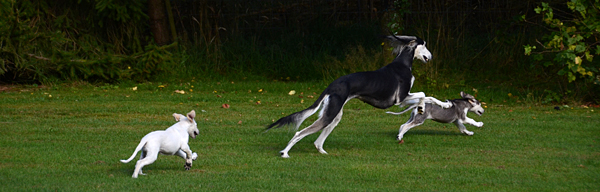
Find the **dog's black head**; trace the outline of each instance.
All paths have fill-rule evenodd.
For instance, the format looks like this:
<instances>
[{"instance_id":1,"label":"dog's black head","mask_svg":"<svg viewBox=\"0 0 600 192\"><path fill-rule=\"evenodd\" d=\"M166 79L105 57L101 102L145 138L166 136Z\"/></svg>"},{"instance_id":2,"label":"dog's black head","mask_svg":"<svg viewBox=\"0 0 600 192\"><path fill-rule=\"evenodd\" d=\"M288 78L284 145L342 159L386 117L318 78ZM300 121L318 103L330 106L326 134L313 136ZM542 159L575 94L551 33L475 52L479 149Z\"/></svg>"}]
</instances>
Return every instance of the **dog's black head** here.
<instances>
[{"instance_id":1,"label":"dog's black head","mask_svg":"<svg viewBox=\"0 0 600 192\"><path fill-rule=\"evenodd\" d=\"M426 47L426 42L422 39L418 37L414 36L408 36L391 35L385 37L390 40L392 47L394 48L393 53L399 56L401 52L405 49L410 49L414 50L414 58L422 61L426 63L432 59L432 55Z\"/></svg>"}]
</instances>

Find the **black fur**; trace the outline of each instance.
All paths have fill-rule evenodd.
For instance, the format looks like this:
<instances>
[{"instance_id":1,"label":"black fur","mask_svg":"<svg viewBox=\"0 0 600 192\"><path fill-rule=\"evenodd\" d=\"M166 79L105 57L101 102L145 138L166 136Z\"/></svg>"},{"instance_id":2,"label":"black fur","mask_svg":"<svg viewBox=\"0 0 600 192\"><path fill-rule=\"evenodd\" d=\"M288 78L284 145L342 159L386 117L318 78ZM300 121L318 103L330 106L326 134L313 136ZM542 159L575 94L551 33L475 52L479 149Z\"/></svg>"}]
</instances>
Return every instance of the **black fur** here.
<instances>
[{"instance_id":1,"label":"black fur","mask_svg":"<svg viewBox=\"0 0 600 192\"><path fill-rule=\"evenodd\" d=\"M324 90L316 101L308 108L284 117L269 125L265 130L293 124L297 127L309 116L313 114L322 106L322 116L312 125L297 133L289 145L295 144L296 136L300 139L305 136L325 128L331 125L331 130L335 126L341 117L341 112L346 102L351 99L356 98L377 108L385 109L400 103L408 96L412 85L412 66L415 55L415 50L418 45L425 45L424 41L418 37L406 36L389 36L388 39L392 40L393 45L396 45L394 52L397 53L396 58L389 64L375 71L359 72L343 76L335 80ZM432 58L424 57L425 62ZM326 133L323 140L330 134ZM331 123L336 119L334 124Z\"/></svg>"}]
</instances>

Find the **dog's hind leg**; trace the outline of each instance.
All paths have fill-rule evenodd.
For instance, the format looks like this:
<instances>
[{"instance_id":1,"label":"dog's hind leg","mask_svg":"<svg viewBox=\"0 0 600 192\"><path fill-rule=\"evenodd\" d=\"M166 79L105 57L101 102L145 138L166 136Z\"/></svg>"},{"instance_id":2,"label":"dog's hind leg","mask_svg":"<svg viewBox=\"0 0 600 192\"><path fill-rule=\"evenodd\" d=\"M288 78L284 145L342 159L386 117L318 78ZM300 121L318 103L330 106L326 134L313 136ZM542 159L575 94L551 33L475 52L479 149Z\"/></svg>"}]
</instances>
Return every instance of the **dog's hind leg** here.
<instances>
[{"instance_id":1,"label":"dog's hind leg","mask_svg":"<svg viewBox=\"0 0 600 192\"><path fill-rule=\"evenodd\" d=\"M323 129L322 133L320 135L314 143L319 152L323 154L327 154L327 153L323 148L324 141L325 141L328 136L338 124L340 121L343 114L343 110L340 110L340 111L336 117L334 118L333 122Z\"/></svg>"},{"instance_id":2,"label":"dog's hind leg","mask_svg":"<svg viewBox=\"0 0 600 192\"><path fill-rule=\"evenodd\" d=\"M142 149L140 155L140 159L138 160L141 160L145 158L147 153L146 150L147 149ZM140 168L139 175L147 175L143 173L142 168Z\"/></svg>"},{"instance_id":3,"label":"dog's hind leg","mask_svg":"<svg viewBox=\"0 0 600 192\"><path fill-rule=\"evenodd\" d=\"M341 110L345 102L340 96L336 95L331 95L329 100L324 103L321 115L314 123L304 129L300 131L296 132L295 136L290 140L288 144L284 150L280 151L281 157L289 158L288 152L295 144L303 138L309 135L317 132L332 124L332 123L337 115ZM328 131L331 132L331 130Z\"/></svg>"},{"instance_id":4,"label":"dog's hind leg","mask_svg":"<svg viewBox=\"0 0 600 192\"><path fill-rule=\"evenodd\" d=\"M297 132L296 133L293 138L289 141L287 146L281 151L280 152L281 157L285 158L289 158L288 151L299 141L303 138L309 135L317 132L322 129L325 125L322 119L320 118L311 125Z\"/></svg>"},{"instance_id":5,"label":"dog's hind leg","mask_svg":"<svg viewBox=\"0 0 600 192\"><path fill-rule=\"evenodd\" d=\"M145 157L137 161L134 172L132 176L133 178L137 178L138 174L140 174L142 169L145 165L151 164L157 159L159 151L158 152L158 148L155 150L150 150L146 151L146 153Z\"/></svg>"},{"instance_id":6,"label":"dog's hind leg","mask_svg":"<svg viewBox=\"0 0 600 192\"><path fill-rule=\"evenodd\" d=\"M403 136L406 132L412 128L420 125L423 124L425 119L422 117L425 117L421 114L418 114L418 112L416 108L411 114L411 116L409 120L401 126L399 130L399 134L397 135L397 139L401 144L403 141Z\"/></svg>"}]
</instances>

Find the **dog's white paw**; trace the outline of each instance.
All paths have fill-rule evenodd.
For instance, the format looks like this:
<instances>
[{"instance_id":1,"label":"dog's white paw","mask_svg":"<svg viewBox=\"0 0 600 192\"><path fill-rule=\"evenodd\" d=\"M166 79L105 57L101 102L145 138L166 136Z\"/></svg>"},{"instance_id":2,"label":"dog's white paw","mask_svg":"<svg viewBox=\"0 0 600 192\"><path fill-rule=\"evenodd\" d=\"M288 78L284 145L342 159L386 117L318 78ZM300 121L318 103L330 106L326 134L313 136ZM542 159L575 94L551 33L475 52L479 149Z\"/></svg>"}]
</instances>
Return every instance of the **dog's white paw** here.
<instances>
[{"instance_id":1,"label":"dog's white paw","mask_svg":"<svg viewBox=\"0 0 600 192\"><path fill-rule=\"evenodd\" d=\"M462 132L464 133L463 134L471 136L474 135L474 132L466 130Z\"/></svg>"},{"instance_id":2,"label":"dog's white paw","mask_svg":"<svg viewBox=\"0 0 600 192\"><path fill-rule=\"evenodd\" d=\"M476 122L475 126L477 127L481 127L485 124L482 122Z\"/></svg>"},{"instance_id":3,"label":"dog's white paw","mask_svg":"<svg viewBox=\"0 0 600 192\"><path fill-rule=\"evenodd\" d=\"M322 154L328 154L325 150L321 148L322 149L318 149L318 151Z\"/></svg>"},{"instance_id":4,"label":"dog's white paw","mask_svg":"<svg viewBox=\"0 0 600 192\"><path fill-rule=\"evenodd\" d=\"M281 151L280 150L280 154L282 158L290 158L290 157L287 152Z\"/></svg>"},{"instance_id":5,"label":"dog's white paw","mask_svg":"<svg viewBox=\"0 0 600 192\"><path fill-rule=\"evenodd\" d=\"M192 155L192 160L195 161L196 160L198 156L196 152L195 151Z\"/></svg>"},{"instance_id":6,"label":"dog's white paw","mask_svg":"<svg viewBox=\"0 0 600 192\"><path fill-rule=\"evenodd\" d=\"M453 106L451 102L447 101L445 102L440 106L443 108L449 108Z\"/></svg>"}]
</instances>

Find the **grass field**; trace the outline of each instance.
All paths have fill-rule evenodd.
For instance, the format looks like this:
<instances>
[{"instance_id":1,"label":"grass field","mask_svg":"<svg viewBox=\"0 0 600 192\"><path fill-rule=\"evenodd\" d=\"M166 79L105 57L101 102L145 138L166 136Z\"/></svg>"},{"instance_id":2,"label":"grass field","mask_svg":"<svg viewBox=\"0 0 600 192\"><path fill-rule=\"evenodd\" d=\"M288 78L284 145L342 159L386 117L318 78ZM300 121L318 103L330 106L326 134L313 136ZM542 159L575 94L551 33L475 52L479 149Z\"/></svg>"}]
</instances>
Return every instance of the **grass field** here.
<instances>
[{"instance_id":1,"label":"grass field","mask_svg":"<svg viewBox=\"0 0 600 192\"><path fill-rule=\"evenodd\" d=\"M600 108L587 108L579 106L564 106L559 111L553 107L513 102L505 98L507 93L479 88L478 98L486 103L486 113L481 117L471 114L471 118L486 123L482 129L467 125L468 129L475 132L475 136L463 136L454 125L428 122L409 131L404 137L405 143L400 145L395 139L399 126L407 120L408 114L397 116L390 115L354 99L346 105L342 121L326 141L324 147L328 155L319 154L313 145L318 133L304 138L290 152L290 160L278 157L278 151L284 148L295 132L284 128L263 132L265 126L281 117L309 106L327 84L323 83L265 82L208 82L191 81L172 84L151 83L92 86L87 84L50 87L19 87L0 94L0 191L190 191L194 190L209 191L600 191ZM128 158L142 137L153 130L165 129L174 123L171 113L186 113L196 109L200 136L189 143L193 151L200 155L190 171L183 170L184 160L174 156L160 156L156 162L144 168L145 175L135 179L130 178L136 161L124 164L118 160ZM440 91L426 91L440 99L457 98L461 87ZM175 90L184 90L185 94L174 93ZM292 90L296 90L295 96L287 95ZM302 127L313 121L313 117L305 122Z\"/></svg>"}]
</instances>

